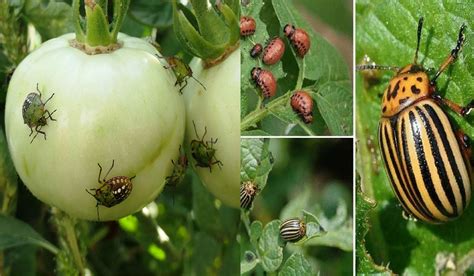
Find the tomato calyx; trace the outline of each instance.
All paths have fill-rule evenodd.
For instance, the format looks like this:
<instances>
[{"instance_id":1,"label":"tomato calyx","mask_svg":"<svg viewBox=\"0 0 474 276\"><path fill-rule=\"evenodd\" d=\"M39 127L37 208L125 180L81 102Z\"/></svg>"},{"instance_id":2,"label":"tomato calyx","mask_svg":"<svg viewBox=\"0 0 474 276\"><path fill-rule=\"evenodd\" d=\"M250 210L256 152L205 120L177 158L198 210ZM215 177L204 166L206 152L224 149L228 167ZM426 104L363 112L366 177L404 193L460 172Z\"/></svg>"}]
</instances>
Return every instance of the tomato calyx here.
<instances>
[{"instance_id":1,"label":"tomato calyx","mask_svg":"<svg viewBox=\"0 0 474 276\"><path fill-rule=\"evenodd\" d=\"M239 12L238 5L227 4L221 1L213 7L209 7L206 1L202 1L190 0L193 9L192 11L185 6L176 2L178 1L173 1L173 11L174 29L177 37L186 51L193 55L202 59L206 68L211 67L220 63L228 57L234 50L238 48L240 39L240 32L238 16Z\"/></svg>"},{"instance_id":2,"label":"tomato calyx","mask_svg":"<svg viewBox=\"0 0 474 276\"><path fill-rule=\"evenodd\" d=\"M106 53L111 52L121 47L121 43L119 43L117 39L118 33L122 25L130 3L130 0L114 0L113 9L114 9L112 22L108 22L106 1L86 0L84 1L85 19L80 15L80 0L73 0L73 20L75 28L76 38L70 42L71 46L77 48L90 55Z\"/></svg>"}]
</instances>

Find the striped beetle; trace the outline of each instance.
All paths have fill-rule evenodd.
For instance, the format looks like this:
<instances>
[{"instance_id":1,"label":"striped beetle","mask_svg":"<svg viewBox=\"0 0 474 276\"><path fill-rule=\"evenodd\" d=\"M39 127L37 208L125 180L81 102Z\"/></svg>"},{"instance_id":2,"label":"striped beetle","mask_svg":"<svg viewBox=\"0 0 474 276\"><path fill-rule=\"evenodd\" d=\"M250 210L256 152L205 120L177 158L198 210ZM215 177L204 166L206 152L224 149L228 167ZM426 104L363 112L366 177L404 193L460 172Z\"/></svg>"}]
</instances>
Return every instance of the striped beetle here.
<instances>
[{"instance_id":1,"label":"striped beetle","mask_svg":"<svg viewBox=\"0 0 474 276\"><path fill-rule=\"evenodd\" d=\"M442 223L459 217L469 204L471 196L471 172L469 138L461 132L455 133L447 116L440 106L446 106L462 116L466 116L474 106L474 101L463 107L442 97L437 94L436 80L445 69L456 60L465 40L464 32L466 27L464 23L460 28L456 46L441 65L435 75L430 79L425 68L417 62L423 22L421 17L418 24L417 39L417 46L413 63L402 68L369 64L357 66L357 70L394 70L398 73L391 79L383 95L382 106L382 116L379 123L379 142L386 170L390 180L392 188L406 213L411 216L429 223Z\"/></svg>"},{"instance_id":2,"label":"striped beetle","mask_svg":"<svg viewBox=\"0 0 474 276\"><path fill-rule=\"evenodd\" d=\"M99 212L99 205L102 205L108 208L112 207L120 203L126 199L130 194L133 187L131 180L136 177L119 176L113 177L107 180L106 179L110 172L114 166L114 159L112 164L105 177L102 180L101 177L102 167L98 163L99 169L98 183L102 185L99 188L95 189L86 190L86 192L93 196L97 201L96 205L97 211L97 215L98 221L100 221Z\"/></svg>"},{"instance_id":3,"label":"striped beetle","mask_svg":"<svg viewBox=\"0 0 474 276\"><path fill-rule=\"evenodd\" d=\"M283 240L289 242L296 242L302 239L306 234L306 226L305 222L297 218L293 218L285 221L280 225L280 235Z\"/></svg>"},{"instance_id":4,"label":"striped beetle","mask_svg":"<svg viewBox=\"0 0 474 276\"><path fill-rule=\"evenodd\" d=\"M240 207L246 210L250 209L252 205L254 199L259 189L255 183L251 181L247 181L243 183L242 184L240 188Z\"/></svg>"}]
</instances>

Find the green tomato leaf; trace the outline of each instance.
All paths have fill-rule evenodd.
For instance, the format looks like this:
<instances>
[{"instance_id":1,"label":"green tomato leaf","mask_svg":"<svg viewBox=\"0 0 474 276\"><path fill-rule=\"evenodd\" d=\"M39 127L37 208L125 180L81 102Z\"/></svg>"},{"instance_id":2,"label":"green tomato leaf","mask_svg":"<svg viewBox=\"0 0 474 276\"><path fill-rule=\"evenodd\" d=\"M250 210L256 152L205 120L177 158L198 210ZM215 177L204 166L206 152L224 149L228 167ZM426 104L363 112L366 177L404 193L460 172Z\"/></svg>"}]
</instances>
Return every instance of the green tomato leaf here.
<instances>
[{"instance_id":1,"label":"green tomato leaf","mask_svg":"<svg viewBox=\"0 0 474 276\"><path fill-rule=\"evenodd\" d=\"M282 263L283 259L283 250L279 244L279 230L280 220L273 220L264 227L262 235L258 243L258 251L261 258L261 263L265 271L270 272L276 271Z\"/></svg>"},{"instance_id":2,"label":"green tomato leaf","mask_svg":"<svg viewBox=\"0 0 474 276\"><path fill-rule=\"evenodd\" d=\"M43 41L53 38L66 33L74 31L72 20L72 11L71 6L63 2L59 2L52 0L47 1L46 7L41 0L26 0L24 7L24 15L28 22L32 23L41 35Z\"/></svg>"},{"instance_id":3,"label":"green tomato leaf","mask_svg":"<svg viewBox=\"0 0 474 276\"><path fill-rule=\"evenodd\" d=\"M471 204L459 219L442 225L431 225L421 222L408 221L404 219L397 199L391 190L389 180L382 168L381 157L377 141L377 127L380 116L381 93L387 85L387 79L393 76L394 72L374 72L377 78L375 82L370 80L364 71L357 76L357 134L359 142L357 158L362 189L368 198L378 203L368 218L368 224L364 231L368 231L364 239L364 246L376 264L390 264L390 269L396 274L436 274L436 259L442 252L455 254L456 261L464 258L474 247L474 239L468 229L474 228L474 210ZM438 94L463 106L474 98L474 78L472 74L474 62L474 38L471 25L474 20L471 3L465 2L435 0L421 3L404 0L391 2L366 0L357 2L356 8L357 34L356 61L361 63L364 55L368 55L375 63L381 65L404 66L413 62L416 48L417 25L420 17L424 16L424 28L422 32L418 62L425 67L437 69L443 62L455 45L461 24L468 24L464 48L457 61L448 68L437 81ZM474 138L473 117L462 118L448 110L452 122L463 130L469 137ZM368 267L363 255L358 255L358 270ZM357 207L357 218L365 218L364 209Z\"/></svg>"},{"instance_id":4,"label":"green tomato leaf","mask_svg":"<svg viewBox=\"0 0 474 276\"><path fill-rule=\"evenodd\" d=\"M312 271L312 268L310 264L301 253L293 253L286 261L283 266L281 270L278 274L280 276L287 276L308 275L312 275L316 274Z\"/></svg>"},{"instance_id":5,"label":"green tomato leaf","mask_svg":"<svg viewBox=\"0 0 474 276\"><path fill-rule=\"evenodd\" d=\"M221 246L213 237L208 234L204 232L198 232L193 234L193 248L199 249L199 254L193 254L192 257L190 267L185 268L185 275L206 275L211 274L216 275L217 273L216 268L214 264L215 259L220 256Z\"/></svg>"},{"instance_id":6,"label":"green tomato leaf","mask_svg":"<svg viewBox=\"0 0 474 276\"><path fill-rule=\"evenodd\" d=\"M264 189L269 174L273 166L273 158L268 148L269 146L269 139L241 139L241 182L250 181L255 181L260 190Z\"/></svg>"},{"instance_id":7,"label":"green tomato leaf","mask_svg":"<svg viewBox=\"0 0 474 276\"><path fill-rule=\"evenodd\" d=\"M303 220L305 221L306 225L306 235L308 239L313 239L311 238L319 237L327 233L325 232L324 228L321 225L316 216L306 211L303 211Z\"/></svg>"},{"instance_id":8,"label":"green tomato leaf","mask_svg":"<svg viewBox=\"0 0 474 276\"><path fill-rule=\"evenodd\" d=\"M315 103L321 114L332 135L351 135L353 131L353 108L352 95L352 85L350 81L331 81L322 85L315 94Z\"/></svg>"},{"instance_id":9,"label":"green tomato leaf","mask_svg":"<svg viewBox=\"0 0 474 276\"><path fill-rule=\"evenodd\" d=\"M29 244L42 247L54 254L58 253L59 249L49 242L42 237L32 228L27 224L17 219L0 214L0 252L8 248L20 246Z\"/></svg>"},{"instance_id":10,"label":"green tomato leaf","mask_svg":"<svg viewBox=\"0 0 474 276\"><path fill-rule=\"evenodd\" d=\"M244 254L244 259L241 261L240 266L240 273L242 274L250 271L253 270L258 263L258 261L257 257L254 253L250 251L246 251Z\"/></svg>"},{"instance_id":11,"label":"green tomato leaf","mask_svg":"<svg viewBox=\"0 0 474 276\"><path fill-rule=\"evenodd\" d=\"M135 0L130 2L129 10L128 12L134 20L138 21L142 24L154 27L160 29L162 29L170 27L172 23L172 3L168 0L157 0L153 1L139 0Z\"/></svg>"},{"instance_id":12,"label":"green tomato leaf","mask_svg":"<svg viewBox=\"0 0 474 276\"><path fill-rule=\"evenodd\" d=\"M370 214L377 205L372 199L366 197L361 190L360 181L359 178L356 185L356 211L357 209L356 225L357 229L356 234L356 261L357 273L367 274L380 273L384 272L391 275L390 270L382 266L375 264L372 258L366 248L365 241L365 237L369 230L370 224L369 225Z\"/></svg>"},{"instance_id":13,"label":"green tomato leaf","mask_svg":"<svg viewBox=\"0 0 474 276\"><path fill-rule=\"evenodd\" d=\"M192 199L193 205L193 210L197 224L204 230L210 233L217 233L221 232L222 225L219 221L219 212L216 207L214 203L215 199L203 186L199 181L198 177L193 177L192 185L193 189L193 195Z\"/></svg>"},{"instance_id":14,"label":"green tomato leaf","mask_svg":"<svg viewBox=\"0 0 474 276\"><path fill-rule=\"evenodd\" d=\"M263 226L261 222L259 221L253 221L250 228L250 238L252 243L257 241L261 236L262 234Z\"/></svg>"}]
</instances>

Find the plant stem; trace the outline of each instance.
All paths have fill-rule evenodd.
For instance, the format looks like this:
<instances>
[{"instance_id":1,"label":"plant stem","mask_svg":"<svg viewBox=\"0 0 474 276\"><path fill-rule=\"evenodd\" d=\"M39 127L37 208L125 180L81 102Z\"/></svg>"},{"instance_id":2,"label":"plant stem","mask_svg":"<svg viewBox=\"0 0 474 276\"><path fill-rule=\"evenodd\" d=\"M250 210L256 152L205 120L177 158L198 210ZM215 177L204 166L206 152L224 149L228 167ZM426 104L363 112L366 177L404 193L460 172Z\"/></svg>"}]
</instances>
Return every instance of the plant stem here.
<instances>
[{"instance_id":1,"label":"plant stem","mask_svg":"<svg viewBox=\"0 0 474 276\"><path fill-rule=\"evenodd\" d=\"M249 217L248 216L248 212L242 211L241 212L241 218L244 223L250 241L255 250L257 257L260 261L262 259L259 253L258 246L258 244L251 238L250 221Z\"/></svg>"},{"instance_id":2,"label":"plant stem","mask_svg":"<svg viewBox=\"0 0 474 276\"><path fill-rule=\"evenodd\" d=\"M57 229L60 245L61 243L61 250L57 257L57 271L64 274L75 274L84 275L86 271L85 258L85 249L79 245L76 231L77 219L70 217L69 215L58 209L53 207L52 211L54 220Z\"/></svg>"},{"instance_id":3,"label":"plant stem","mask_svg":"<svg viewBox=\"0 0 474 276\"><path fill-rule=\"evenodd\" d=\"M288 92L272 101L265 107L261 108L260 105L257 108L257 109L248 114L244 118L241 123L241 131L244 131L251 127L255 125L259 122L273 110L283 106L287 104L289 99L291 95L290 96L289 90Z\"/></svg>"},{"instance_id":4,"label":"plant stem","mask_svg":"<svg viewBox=\"0 0 474 276\"><path fill-rule=\"evenodd\" d=\"M296 85L295 90L301 90L301 89L303 85L305 69L305 63L304 59L298 61L299 68L300 68Z\"/></svg>"}]
</instances>

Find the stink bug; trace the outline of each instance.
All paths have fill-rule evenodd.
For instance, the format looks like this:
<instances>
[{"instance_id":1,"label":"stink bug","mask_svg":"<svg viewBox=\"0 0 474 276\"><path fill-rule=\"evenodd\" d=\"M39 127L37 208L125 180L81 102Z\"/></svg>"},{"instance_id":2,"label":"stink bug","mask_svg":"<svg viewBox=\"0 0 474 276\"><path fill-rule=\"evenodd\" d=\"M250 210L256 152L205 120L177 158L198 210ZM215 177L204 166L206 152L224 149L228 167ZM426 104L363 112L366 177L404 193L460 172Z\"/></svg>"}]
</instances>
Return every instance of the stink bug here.
<instances>
[{"instance_id":1,"label":"stink bug","mask_svg":"<svg viewBox=\"0 0 474 276\"><path fill-rule=\"evenodd\" d=\"M283 240L289 242L296 242L302 239L306 234L306 223L301 220L297 218L293 218L285 221L280 225L280 235Z\"/></svg>"},{"instance_id":2,"label":"stink bug","mask_svg":"<svg viewBox=\"0 0 474 276\"><path fill-rule=\"evenodd\" d=\"M456 45L441 65L435 75L430 78L425 68L417 62L423 23L423 18L419 19L417 37L417 45L413 63L400 68L396 67L369 64L357 66L357 70L395 70L396 74L390 81L384 92L381 105L382 113L379 123L379 143L386 171L390 181L392 188L405 212L414 218L430 223L442 223L458 218L464 211L470 202L472 190L471 185L472 180L471 175L470 152L468 140L464 134L456 135L446 113L441 107L445 106L462 116L467 116L474 106L474 101L463 107L446 99L442 98L437 92L436 82L439 76L456 60L465 40L464 32L466 27L464 23L460 28Z\"/></svg>"},{"instance_id":3,"label":"stink bug","mask_svg":"<svg viewBox=\"0 0 474 276\"><path fill-rule=\"evenodd\" d=\"M251 17L247 16L242 16L240 19L240 35L244 37L249 36L255 33L256 28L256 24L255 20Z\"/></svg>"},{"instance_id":4,"label":"stink bug","mask_svg":"<svg viewBox=\"0 0 474 276\"><path fill-rule=\"evenodd\" d=\"M191 140L191 154L196 162L196 166L200 167L209 168L210 172L211 172L212 165L217 165L220 169L222 165L223 165L221 161L217 160L215 155L217 150L213 148L213 145L217 143L218 139L213 140L212 137L210 141L203 141L207 133L207 127L205 127L205 131L203 135L200 139L196 128L195 122L193 121L194 128L197 140Z\"/></svg>"},{"instance_id":5,"label":"stink bug","mask_svg":"<svg viewBox=\"0 0 474 276\"><path fill-rule=\"evenodd\" d=\"M206 90L205 86L198 80L193 76L193 74L192 70L189 65L184 62L183 60L178 57L174 56L164 57L157 55L155 55L159 58L164 59L166 60L168 64L167 66L162 66L166 69L172 69L173 72L176 78L175 86L179 86L180 87L179 91L182 95L182 90L187 86L188 82L187 83L188 78L192 78L198 83Z\"/></svg>"},{"instance_id":6,"label":"stink bug","mask_svg":"<svg viewBox=\"0 0 474 276\"><path fill-rule=\"evenodd\" d=\"M176 163L173 159L171 161L173 165L173 170L172 174L166 177L165 181L165 185L169 187L175 187L180 183L182 182L185 176L186 170L188 166L188 160L185 153L182 153L180 145L179 152L180 154Z\"/></svg>"},{"instance_id":7,"label":"stink bug","mask_svg":"<svg viewBox=\"0 0 474 276\"><path fill-rule=\"evenodd\" d=\"M311 97L307 92L303 91L297 91L292 95L291 100L291 105L294 111L301 117L304 122L304 123L309 124L311 123L313 119L312 115L313 107L313 101Z\"/></svg>"},{"instance_id":8,"label":"stink bug","mask_svg":"<svg viewBox=\"0 0 474 276\"><path fill-rule=\"evenodd\" d=\"M23 104L22 109L22 114L24 122L30 129L31 131L29 135L30 137L33 133L33 127L36 133L30 143L32 143L39 133L43 134L46 141L46 133L41 130L43 126L47 125L47 118L53 121L57 121L51 116L57 111L49 112L46 108L45 110L45 105L51 100L54 95L54 93L44 102L42 102L41 97L41 93L37 83L36 89L38 93L34 92L28 94Z\"/></svg>"},{"instance_id":9,"label":"stink bug","mask_svg":"<svg viewBox=\"0 0 474 276\"><path fill-rule=\"evenodd\" d=\"M285 24L283 31L285 35L290 41L290 42L295 49L299 57L304 57L309 50L311 45L311 41L309 35L304 30L300 28L296 28L292 25L291 24L287 24L286 26Z\"/></svg>"},{"instance_id":10,"label":"stink bug","mask_svg":"<svg viewBox=\"0 0 474 276\"><path fill-rule=\"evenodd\" d=\"M269 98L275 96L277 87L277 83L272 73L269 71L262 69L259 67L254 67L251 71L251 76L253 80L258 86L261 90L263 95L265 98Z\"/></svg>"},{"instance_id":11,"label":"stink bug","mask_svg":"<svg viewBox=\"0 0 474 276\"><path fill-rule=\"evenodd\" d=\"M245 181L247 182L242 183L240 189L240 207L246 210L250 209L251 206L256 195L259 190L257 186L254 182L250 181Z\"/></svg>"},{"instance_id":12,"label":"stink bug","mask_svg":"<svg viewBox=\"0 0 474 276\"><path fill-rule=\"evenodd\" d=\"M272 65L276 63L280 60L283 55L285 51L285 44L281 38L279 37L275 37L267 44L264 50L262 59L264 63L268 65Z\"/></svg>"},{"instance_id":13,"label":"stink bug","mask_svg":"<svg viewBox=\"0 0 474 276\"><path fill-rule=\"evenodd\" d=\"M106 179L110 172L114 166L114 159L112 165L103 179L101 179L102 166L98 164L99 168L98 183L102 185L99 188L95 189L86 190L86 192L93 196L97 201L96 205L97 211L97 217L100 222L99 211L99 204L108 208L112 207L120 203L126 199L130 194L132 190L133 186L131 181L135 176L131 177L123 176L116 176L109 179Z\"/></svg>"}]
</instances>

